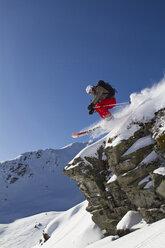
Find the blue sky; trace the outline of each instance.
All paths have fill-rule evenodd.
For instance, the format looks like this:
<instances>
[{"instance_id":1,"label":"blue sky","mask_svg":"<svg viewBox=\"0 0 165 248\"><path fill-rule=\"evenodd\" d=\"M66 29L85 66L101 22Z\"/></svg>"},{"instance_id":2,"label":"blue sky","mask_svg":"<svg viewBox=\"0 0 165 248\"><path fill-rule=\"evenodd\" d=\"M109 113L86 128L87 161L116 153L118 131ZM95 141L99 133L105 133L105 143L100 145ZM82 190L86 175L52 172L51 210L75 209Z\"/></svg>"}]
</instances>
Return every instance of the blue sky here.
<instances>
[{"instance_id":1,"label":"blue sky","mask_svg":"<svg viewBox=\"0 0 165 248\"><path fill-rule=\"evenodd\" d=\"M87 126L100 119L99 115L88 116L87 107L91 99L84 90L88 84L94 84L101 79L111 83L118 91L117 96L117 102L129 101L129 95L133 92L137 92L146 87L151 87L154 82L158 82L163 76L165 68L165 0L159 0L32 0L0 0L0 161L13 158L23 152L48 148L59 148L76 141L84 141L88 137L77 140L71 139L71 134Z\"/></svg>"}]
</instances>

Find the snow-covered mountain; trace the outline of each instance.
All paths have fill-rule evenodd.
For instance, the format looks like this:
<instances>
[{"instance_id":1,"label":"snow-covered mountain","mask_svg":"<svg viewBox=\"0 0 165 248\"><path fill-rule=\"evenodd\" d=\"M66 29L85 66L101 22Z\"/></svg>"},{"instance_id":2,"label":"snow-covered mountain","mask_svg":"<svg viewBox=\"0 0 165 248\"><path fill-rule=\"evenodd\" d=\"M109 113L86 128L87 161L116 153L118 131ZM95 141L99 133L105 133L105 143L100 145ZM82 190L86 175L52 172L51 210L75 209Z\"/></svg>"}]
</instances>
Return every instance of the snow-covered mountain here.
<instances>
[{"instance_id":1,"label":"snow-covered mountain","mask_svg":"<svg viewBox=\"0 0 165 248\"><path fill-rule=\"evenodd\" d=\"M61 185L63 176L61 175L64 164L58 162L60 156L56 151L52 161L52 150L41 151L25 154L15 160L1 163L1 209L1 217L6 216L7 211L13 211L8 217L12 222L0 224L0 247L5 248L12 246L12 248L95 248L164 248L165 240L165 147L165 78L161 82L149 89L145 89L140 93L135 93L130 96L131 104L115 112L113 121L98 123L104 128L94 133L94 137L107 133L104 137L91 145L79 147L77 153L72 154L70 161L65 161L64 173L73 179L79 182L79 187L85 196L87 200L66 211L58 212L45 212L51 210L57 210L56 199L60 202L59 207L64 206L61 196L65 196L65 203L71 199L70 194L74 191L67 185ZM23 212L20 216L27 216L25 205L31 210L32 205L34 214L44 210L44 213L12 221L15 212L19 218L16 200L19 200L19 206L23 206ZM53 181L57 174L56 187ZM22 199L20 200L17 194L18 190ZM15 204L14 212L11 203ZM35 188L37 193L32 196ZM30 198L33 204L29 206ZM35 163L29 163L34 159ZM53 201L55 191L56 195Z\"/></svg>"},{"instance_id":2,"label":"snow-covered mountain","mask_svg":"<svg viewBox=\"0 0 165 248\"><path fill-rule=\"evenodd\" d=\"M75 143L61 149L55 150L54 149L40 150L33 152L27 152L12 160L3 162L0 163L0 223L8 223L22 217L36 214L47 211L56 210L65 210L80 202L84 199L82 194L78 189L75 182L74 182L62 174L62 171L64 167L79 151L87 145L82 143Z\"/></svg>"}]
</instances>

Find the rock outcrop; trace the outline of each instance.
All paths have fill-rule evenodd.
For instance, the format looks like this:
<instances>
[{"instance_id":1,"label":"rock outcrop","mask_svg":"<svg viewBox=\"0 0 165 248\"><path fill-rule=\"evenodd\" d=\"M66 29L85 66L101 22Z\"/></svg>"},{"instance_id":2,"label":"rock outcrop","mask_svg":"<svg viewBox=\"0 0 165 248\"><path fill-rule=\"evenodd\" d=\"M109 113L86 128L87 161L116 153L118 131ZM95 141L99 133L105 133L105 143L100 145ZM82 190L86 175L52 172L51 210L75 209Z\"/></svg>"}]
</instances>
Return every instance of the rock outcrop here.
<instances>
[{"instance_id":1,"label":"rock outcrop","mask_svg":"<svg viewBox=\"0 0 165 248\"><path fill-rule=\"evenodd\" d=\"M63 173L78 182L78 186L88 201L87 211L91 213L93 221L103 230L105 230L105 235L112 235L119 234L116 227L119 222L128 211L137 211L147 223L152 223L165 217L165 131L165 109L161 109L147 122L132 122L125 124L125 129L131 134L124 139L119 139L119 132L113 136L108 135L97 142L82 150L64 169Z\"/></svg>"}]
</instances>

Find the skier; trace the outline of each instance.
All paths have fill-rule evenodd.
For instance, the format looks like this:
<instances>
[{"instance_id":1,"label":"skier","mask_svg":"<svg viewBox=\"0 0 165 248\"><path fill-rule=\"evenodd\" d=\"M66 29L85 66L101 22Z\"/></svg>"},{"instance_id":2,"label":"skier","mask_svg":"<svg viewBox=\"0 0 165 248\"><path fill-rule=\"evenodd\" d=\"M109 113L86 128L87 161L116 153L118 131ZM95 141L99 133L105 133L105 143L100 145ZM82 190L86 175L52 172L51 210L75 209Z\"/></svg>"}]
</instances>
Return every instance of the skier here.
<instances>
[{"instance_id":1,"label":"skier","mask_svg":"<svg viewBox=\"0 0 165 248\"><path fill-rule=\"evenodd\" d=\"M88 105L89 114L93 114L95 110L96 110L103 120L104 119L111 119L112 117L111 112L110 114L109 109L112 109L116 104L115 93L116 91L110 84L106 83L102 80L99 80L96 86L89 85L86 87L86 91L88 95L89 94L93 95L93 100L89 106Z\"/></svg>"}]
</instances>

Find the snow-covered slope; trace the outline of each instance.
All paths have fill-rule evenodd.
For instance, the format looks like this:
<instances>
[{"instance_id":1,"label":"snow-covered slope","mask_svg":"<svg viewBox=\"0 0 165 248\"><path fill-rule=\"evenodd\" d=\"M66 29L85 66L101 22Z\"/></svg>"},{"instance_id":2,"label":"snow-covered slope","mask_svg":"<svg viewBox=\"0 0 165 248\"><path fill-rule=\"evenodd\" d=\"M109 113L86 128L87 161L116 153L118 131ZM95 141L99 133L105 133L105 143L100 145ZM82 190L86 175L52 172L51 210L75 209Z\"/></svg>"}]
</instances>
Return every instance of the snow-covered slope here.
<instances>
[{"instance_id":1,"label":"snow-covered slope","mask_svg":"<svg viewBox=\"0 0 165 248\"><path fill-rule=\"evenodd\" d=\"M57 212L47 212L49 213L44 212L46 213L41 213L33 216L22 218L14 221L14 222L6 224L0 224L0 247L3 248L10 248L8 247L17 248L30 248L39 243L39 241L42 237L43 229L48 225L50 221L60 214Z\"/></svg>"},{"instance_id":2,"label":"snow-covered slope","mask_svg":"<svg viewBox=\"0 0 165 248\"><path fill-rule=\"evenodd\" d=\"M32 215L46 211L65 210L80 202L84 199L81 193L74 182L62 174L63 167L87 144L79 143L75 143L61 149L57 150L50 149L24 153L15 159L0 163L0 223L8 223L19 218Z\"/></svg>"},{"instance_id":3,"label":"snow-covered slope","mask_svg":"<svg viewBox=\"0 0 165 248\"><path fill-rule=\"evenodd\" d=\"M152 224L151 225L143 224L141 229L127 235L119 239L117 236L111 236L103 239L103 232L92 222L90 214L85 211L87 204L86 200L76 206L64 212L54 212L44 213L17 220L13 223L0 225L0 235L1 233L0 244L0 248L42 248L82 248L138 248L164 248L165 240L165 219ZM44 244L43 242L43 230L51 236ZM129 217L127 222L131 222L130 217ZM124 226L126 223L124 220Z\"/></svg>"},{"instance_id":4,"label":"snow-covered slope","mask_svg":"<svg viewBox=\"0 0 165 248\"><path fill-rule=\"evenodd\" d=\"M60 214L52 220L44 231L51 237L42 247L49 248L55 247L60 248L68 247L75 248L83 248L87 245L92 243L98 240L103 237L103 234L99 228L92 222L91 217L89 213L84 210L87 206L87 202L85 201L80 204L72 208L65 212ZM36 248L41 247L38 245L34 247Z\"/></svg>"},{"instance_id":5,"label":"snow-covered slope","mask_svg":"<svg viewBox=\"0 0 165 248\"><path fill-rule=\"evenodd\" d=\"M164 248L165 246L165 219L163 219L159 221L150 225L147 225L143 228L127 235L119 239L112 242L112 237L108 237L93 244L85 247L83 248ZM66 247L67 248L67 244Z\"/></svg>"},{"instance_id":6,"label":"snow-covered slope","mask_svg":"<svg viewBox=\"0 0 165 248\"><path fill-rule=\"evenodd\" d=\"M87 245L101 239L103 235L100 229L92 222L91 217L89 213L85 211L87 204L86 200L83 202L68 210L63 212L54 212L44 213L21 219L17 220L10 224L6 224L0 225L0 232L1 236L0 241L0 248L10 248L8 247L16 248L31 248L35 245L35 248L40 247L47 247L51 248L55 247L60 248L58 247L65 248L65 247L72 248L83 248ZM52 237L42 246L40 246L40 240L43 239L42 233L43 231Z\"/></svg>"}]
</instances>

